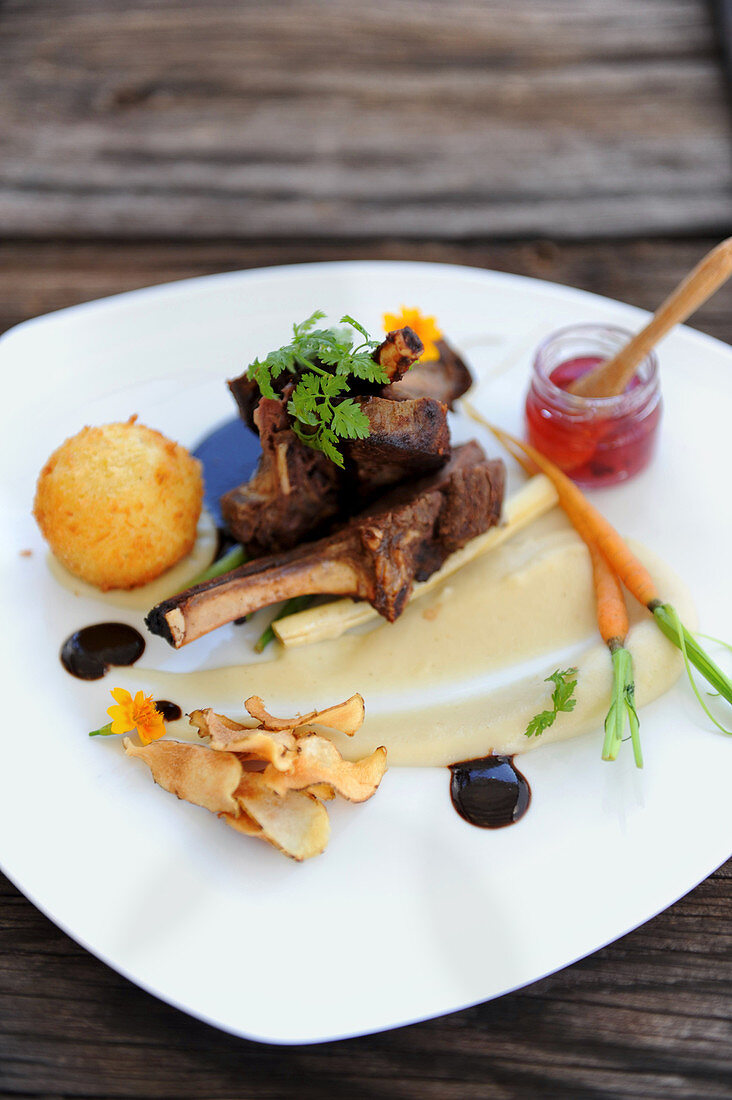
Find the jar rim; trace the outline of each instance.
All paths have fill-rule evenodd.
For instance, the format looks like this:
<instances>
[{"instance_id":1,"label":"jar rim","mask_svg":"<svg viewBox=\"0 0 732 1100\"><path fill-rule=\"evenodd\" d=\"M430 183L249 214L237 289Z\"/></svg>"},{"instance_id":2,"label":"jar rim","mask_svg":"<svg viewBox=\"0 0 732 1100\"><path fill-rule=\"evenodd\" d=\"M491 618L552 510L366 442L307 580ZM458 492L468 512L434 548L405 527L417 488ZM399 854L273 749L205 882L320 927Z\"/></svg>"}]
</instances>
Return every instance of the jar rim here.
<instances>
[{"instance_id":1,"label":"jar rim","mask_svg":"<svg viewBox=\"0 0 732 1100\"><path fill-rule=\"evenodd\" d=\"M606 397L587 397L570 393L552 381L546 362L547 354L556 342L573 337L607 336L617 341L616 352L636 334L620 326L602 322L582 322L568 325L556 330L543 339L535 349L532 364L534 377L539 380L546 396L569 412L578 414L601 413L605 415L631 412L646 401L658 387L659 363L654 348L647 354L636 369L634 377L639 377L639 384L623 393ZM553 364L552 372L558 364Z\"/></svg>"}]
</instances>

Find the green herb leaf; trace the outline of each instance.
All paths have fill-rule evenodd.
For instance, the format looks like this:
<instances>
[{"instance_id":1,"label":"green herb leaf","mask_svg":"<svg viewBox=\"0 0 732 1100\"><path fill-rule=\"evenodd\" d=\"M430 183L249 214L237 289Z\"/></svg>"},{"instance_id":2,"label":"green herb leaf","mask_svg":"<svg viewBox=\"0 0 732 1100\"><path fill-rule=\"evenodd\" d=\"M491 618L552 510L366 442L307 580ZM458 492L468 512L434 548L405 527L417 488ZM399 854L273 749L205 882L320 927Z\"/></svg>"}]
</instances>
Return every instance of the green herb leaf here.
<instances>
[{"instance_id":1,"label":"green herb leaf","mask_svg":"<svg viewBox=\"0 0 732 1100\"><path fill-rule=\"evenodd\" d=\"M337 375L326 375L319 379L322 395L326 398L334 397L348 390L348 383L346 379Z\"/></svg>"},{"instance_id":2,"label":"green herb leaf","mask_svg":"<svg viewBox=\"0 0 732 1100\"><path fill-rule=\"evenodd\" d=\"M362 325L349 315L344 315L340 322L348 325L365 339L355 348L353 335L342 329L319 329L314 326L326 315L317 309L308 319L294 325L292 342L272 352L263 360L256 359L247 370L248 377L255 381L263 397L278 398L272 382L286 371L299 377L287 405L294 432L304 444L323 453L341 468L345 465L339 447L339 440L367 438L370 433L369 420L355 400L343 397L349 390L353 379L381 384L390 382L386 371L372 359L372 351L377 345Z\"/></svg>"},{"instance_id":3,"label":"green herb leaf","mask_svg":"<svg viewBox=\"0 0 732 1100\"><path fill-rule=\"evenodd\" d=\"M558 670L546 678L545 682L554 683L555 687L552 696L553 709L540 712L528 723L525 733L527 737L538 736L553 724L558 713L572 711L577 703L574 694L577 681L576 676L577 668L570 668L562 671Z\"/></svg>"},{"instance_id":4,"label":"green herb leaf","mask_svg":"<svg viewBox=\"0 0 732 1100\"><path fill-rule=\"evenodd\" d=\"M547 711L541 712L530 720L524 735L528 737L539 736L546 729L553 724L556 716L556 711Z\"/></svg>"},{"instance_id":5,"label":"green herb leaf","mask_svg":"<svg viewBox=\"0 0 732 1100\"><path fill-rule=\"evenodd\" d=\"M341 468L343 468L344 464L342 456L337 447L338 437L329 428L323 427L318 434L318 449L322 450L331 461Z\"/></svg>"},{"instance_id":6,"label":"green herb leaf","mask_svg":"<svg viewBox=\"0 0 732 1100\"><path fill-rule=\"evenodd\" d=\"M370 352L359 352L350 357L348 368L350 372L356 377L363 380L386 385L389 381L389 376L381 365L376 363L372 358Z\"/></svg>"},{"instance_id":7,"label":"green herb leaf","mask_svg":"<svg viewBox=\"0 0 732 1100\"><path fill-rule=\"evenodd\" d=\"M362 325L349 315L346 314L341 317L340 322L343 324L347 324L353 328L361 334L367 342L371 342L369 334Z\"/></svg>"},{"instance_id":8,"label":"green herb leaf","mask_svg":"<svg viewBox=\"0 0 732 1100\"><path fill-rule=\"evenodd\" d=\"M577 681L576 677L577 669L571 668L566 670L554 672L544 682L552 682L556 685L552 695L555 711L572 711L576 704L576 700L573 696Z\"/></svg>"},{"instance_id":9,"label":"green herb leaf","mask_svg":"<svg viewBox=\"0 0 732 1100\"><path fill-rule=\"evenodd\" d=\"M334 407L331 423L331 428L339 436L351 439L363 439L368 437L370 433L370 424L368 418L360 407L351 399L346 399Z\"/></svg>"},{"instance_id":10,"label":"green herb leaf","mask_svg":"<svg viewBox=\"0 0 732 1100\"><path fill-rule=\"evenodd\" d=\"M326 315L324 311L320 310L316 310L304 321L298 324L293 324L293 333L296 340L300 338L313 329L316 323L320 320L324 319Z\"/></svg>"}]
</instances>

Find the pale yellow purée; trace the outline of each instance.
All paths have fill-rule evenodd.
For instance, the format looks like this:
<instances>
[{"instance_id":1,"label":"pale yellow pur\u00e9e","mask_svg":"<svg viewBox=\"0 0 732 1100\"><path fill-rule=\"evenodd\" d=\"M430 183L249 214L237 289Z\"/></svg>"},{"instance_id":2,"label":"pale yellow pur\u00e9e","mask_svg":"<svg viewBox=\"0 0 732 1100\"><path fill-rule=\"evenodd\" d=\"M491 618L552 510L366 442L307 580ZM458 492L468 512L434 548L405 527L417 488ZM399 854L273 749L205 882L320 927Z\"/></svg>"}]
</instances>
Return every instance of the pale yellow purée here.
<instances>
[{"instance_id":1,"label":"pale yellow pur\u00e9e","mask_svg":"<svg viewBox=\"0 0 732 1100\"><path fill-rule=\"evenodd\" d=\"M387 748L389 765L442 765L494 753L518 753L594 730L599 735L609 702L611 667L608 651L597 635L588 551L557 510L503 546L468 565L434 591L409 605L399 621L293 650L271 647L271 659L237 666L182 673L129 670L124 678L160 697L172 698L186 711L209 706L234 718L243 714L243 699L254 693L265 699L272 714L325 706L360 691L366 702L366 721L355 738L333 737L344 756L357 759L383 743ZM659 631L648 612L628 596L632 626L628 640L635 662L637 703L642 706L670 689L682 670L680 655ZM551 686L543 681L551 671L571 665L579 667L575 711L561 714L541 738L527 739L523 733L530 718L550 705ZM637 544L634 548L651 571L665 597L676 605L683 620L694 623L694 610L686 587L657 556ZM185 725L178 723L172 732L185 735Z\"/></svg>"}]
</instances>

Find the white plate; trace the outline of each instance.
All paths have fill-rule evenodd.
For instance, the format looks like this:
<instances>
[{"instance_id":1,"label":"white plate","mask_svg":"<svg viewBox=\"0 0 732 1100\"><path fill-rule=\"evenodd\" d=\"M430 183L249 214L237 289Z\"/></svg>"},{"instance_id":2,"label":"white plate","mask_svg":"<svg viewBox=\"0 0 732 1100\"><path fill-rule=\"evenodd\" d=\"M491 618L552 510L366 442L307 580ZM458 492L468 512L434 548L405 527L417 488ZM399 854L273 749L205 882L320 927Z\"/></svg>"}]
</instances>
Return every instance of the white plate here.
<instances>
[{"instance_id":1,"label":"white plate","mask_svg":"<svg viewBox=\"0 0 732 1100\"><path fill-rule=\"evenodd\" d=\"M57 650L68 632L109 612L62 589L50 578L40 537L29 514L36 475L52 448L84 424L123 418L134 412L190 446L233 409L223 380L285 336L291 322L322 306L333 318L350 311L376 331L381 312L407 302L438 316L446 332L468 355L482 377L481 398L505 427L518 427L530 350L545 333L571 322L600 320L638 328L645 315L629 307L551 284L460 267L399 263L346 263L296 266L191 280L77 307L19 326L0 342L6 421L0 444L6 480L1 539L5 585L3 645L3 752L0 773L0 851L4 870L39 907L86 948L144 988L197 1017L241 1036L279 1043L313 1042L371 1032L450 1012L520 987L601 947L668 906L726 860L732 833L732 744L709 727L683 684L642 712L646 769L636 774L627 753L613 767L600 763L598 735L549 747L521 758L533 791L533 806L519 825L495 832L475 829L460 819L450 805L447 770L391 769L375 799L360 807L339 804L332 811L333 835L326 854L303 865L292 864L267 847L247 842L206 813L155 789L147 772L124 759L118 739L88 740L85 732L102 721L112 680L78 683L61 670ZM611 520L664 555L693 589L704 630L723 637L732 619L728 565L732 531L728 476L732 417L732 350L690 330L680 329L661 347L665 408L662 443L652 468L629 485L596 495ZM176 658L153 638L143 661ZM113 616L139 622L130 610Z\"/></svg>"}]
</instances>

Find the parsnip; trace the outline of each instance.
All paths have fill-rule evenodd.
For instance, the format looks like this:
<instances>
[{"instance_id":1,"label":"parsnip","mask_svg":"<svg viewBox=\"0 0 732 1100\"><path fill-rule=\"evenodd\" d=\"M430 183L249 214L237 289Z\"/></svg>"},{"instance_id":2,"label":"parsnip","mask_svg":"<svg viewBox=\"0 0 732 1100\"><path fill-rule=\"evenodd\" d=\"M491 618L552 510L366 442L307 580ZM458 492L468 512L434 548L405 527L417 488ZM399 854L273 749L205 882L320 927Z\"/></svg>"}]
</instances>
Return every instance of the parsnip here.
<instances>
[{"instance_id":1,"label":"parsnip","mask_svg":"<svg viewBox=\"0 0 732 1100\"><path fill-rule=\"evenodd\" d=\"M425 581L414 585L408 601L411 602L433 589L445 579L483 554L500 545L557 504L557 493L547 477L539 475L530 480L504 502L502 523L474 539L447 559L439 570ZM272 629L280 641L288 648L339 637L352 628L379 619L378 613L367 602L344 598L282 618L272 623Z\"/></svg>"}]
</instances>

